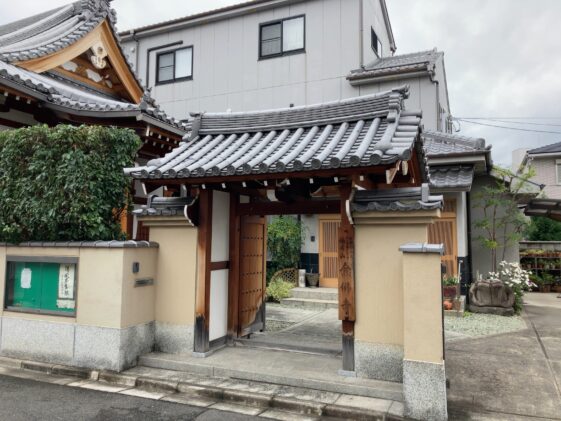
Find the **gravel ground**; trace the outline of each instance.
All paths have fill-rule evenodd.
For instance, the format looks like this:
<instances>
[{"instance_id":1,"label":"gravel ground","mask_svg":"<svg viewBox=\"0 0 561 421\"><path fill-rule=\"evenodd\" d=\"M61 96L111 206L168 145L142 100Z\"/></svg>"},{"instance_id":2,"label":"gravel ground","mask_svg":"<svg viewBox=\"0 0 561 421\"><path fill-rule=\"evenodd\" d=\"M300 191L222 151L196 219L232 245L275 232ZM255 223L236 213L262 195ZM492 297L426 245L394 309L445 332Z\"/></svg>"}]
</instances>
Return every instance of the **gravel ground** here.
<instances>
[{"instance_id":1,"label":"gravel ground","mask_svg":"<svg viewBox=\"0 0 561 421\"><path fill-rule=\"evenodd\" d=\"M526 324L521 316L506 317L494 315L469 313L466 312L463 317L445 317L445 330L449 335L449 339L458 339L462 337L478 337L503 333L526 329Z\"/></svg>"},{"instance_id":2,"label":"gravel ground","mask_svg":"<svg viewBox=\"0 0 561 421\"><path fill-rule=\"evenodd\" d=\"M266 332L274 332L281 331L289 327L294 325L295 323L288 322L275 320L267 319L266 324L266 329L265 327Z\"/></svg>"}]
</instances>

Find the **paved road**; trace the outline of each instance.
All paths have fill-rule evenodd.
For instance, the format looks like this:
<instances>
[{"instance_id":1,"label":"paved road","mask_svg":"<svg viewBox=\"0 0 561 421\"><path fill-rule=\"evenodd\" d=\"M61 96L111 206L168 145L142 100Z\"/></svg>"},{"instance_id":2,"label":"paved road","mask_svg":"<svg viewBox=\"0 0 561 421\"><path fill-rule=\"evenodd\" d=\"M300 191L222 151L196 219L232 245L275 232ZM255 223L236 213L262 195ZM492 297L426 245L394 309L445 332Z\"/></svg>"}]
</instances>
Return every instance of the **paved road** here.
<instances>
[{"instance_id":1,"label":"paved road","mask_svg":"<svg viewBox=\"0 0 561 421\"><path fill-rule=\"evenodd\" d=\"M447 344L446 369L450 384L448 395L450 418L454 420L468 419L473 420L561 420L561 299L556 298L558 294L546 294L532 293L525 297L525 319L529 328L521 331L481 338L457 341Z\"/></svg>"},{"instance_id":2,"label":"paved road","mask_svg":"<svg viewBox=\"0 0 561 421\"><path fill-rule=\"evenodd\" d=\"M0 420L20 421L47 420L64 421L68 420L123 421L154 421L183 420L211 421L226 420L232 421L253 420L257 418L233 413L133 397L120 394L113 394L45 383L25 379L0 376Z\"/></svg>"}]
</instances>

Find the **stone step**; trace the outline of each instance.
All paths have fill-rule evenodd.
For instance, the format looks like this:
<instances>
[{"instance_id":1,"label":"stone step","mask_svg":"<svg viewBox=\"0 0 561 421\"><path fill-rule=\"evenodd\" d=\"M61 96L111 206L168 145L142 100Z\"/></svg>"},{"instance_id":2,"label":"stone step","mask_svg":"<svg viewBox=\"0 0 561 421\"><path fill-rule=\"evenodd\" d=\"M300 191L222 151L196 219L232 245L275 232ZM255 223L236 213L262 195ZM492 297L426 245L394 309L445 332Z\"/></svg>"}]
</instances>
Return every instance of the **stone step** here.
<instances>
[{"instance_id":1,"label":"stone step","mask_svg":"<svg viewBox=\"0 0 561 421\"><path fill-rule=\"evenodd\" d=\"M317 310L338 309L338 301L328 300L311 299L297 298L290 298L281 300L281 305L296 308L306 309L313 310Z\"/></svg>"},{"instance_id":2,"label":"stone step","mask_svg":"<svg viewBox=\"0 0 561 421\"><path fill-rule=\"evenodd\" d=\"M186 376L207 378L206 384L212 384L212 378L227 378L233 381L250 382L256 384L303 388L311 390L368 397L403 402L402 384L354 377L346 377L338 374L338 368L341 364L341 359L331 356L296 353L277 350L233 347L227 347L206 358L199 358L189 355L152 353L139 357L138 368L122 373L129 375L140 369L151 368L181 372Z\"/></svg>"},{"instance_id":3,"label":"stone step","mask_svg":"<svg viewBox=\"0 0 561 421\"><path fill-rule=\"evenodd\" d=\"M291 298L306 299L322 300L331 301L338 301L338 290L335 288L293 288L291 291Z\"/></svg>"}]
</instances>

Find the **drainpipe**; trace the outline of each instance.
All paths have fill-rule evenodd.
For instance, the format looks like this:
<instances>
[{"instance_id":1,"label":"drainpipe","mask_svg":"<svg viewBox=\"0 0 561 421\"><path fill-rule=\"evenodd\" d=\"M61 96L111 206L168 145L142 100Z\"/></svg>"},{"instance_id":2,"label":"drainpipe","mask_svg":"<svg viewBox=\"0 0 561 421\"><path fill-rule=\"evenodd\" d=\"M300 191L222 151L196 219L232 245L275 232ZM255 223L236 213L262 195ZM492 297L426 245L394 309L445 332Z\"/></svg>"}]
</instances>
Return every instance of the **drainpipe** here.
<instances>
[{"instance_id":1,"label":"drainpipe","mask_svg":"<svg viewBox=\"0 0 561 421\"><path fill-rule=\"evenodd\" d=\"M359 0L359 67L362 68L364 67L364 0Z\"/></svg>"}]
</instances>

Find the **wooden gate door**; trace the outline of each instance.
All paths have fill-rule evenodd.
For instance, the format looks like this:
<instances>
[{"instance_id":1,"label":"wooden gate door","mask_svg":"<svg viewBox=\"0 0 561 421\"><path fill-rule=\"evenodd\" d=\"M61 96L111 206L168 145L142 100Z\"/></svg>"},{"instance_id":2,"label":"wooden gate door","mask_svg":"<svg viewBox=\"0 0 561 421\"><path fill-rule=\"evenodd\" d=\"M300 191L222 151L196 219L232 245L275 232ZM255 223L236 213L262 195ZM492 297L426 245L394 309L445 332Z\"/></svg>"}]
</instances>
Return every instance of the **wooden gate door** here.
<instances>
[{"instance_id":1,"label":"wooden gate door","mask_svg":"<svg viewBox=\"0 0 561 421\"><path fill-rule=\"evenodd\" d=\"M320 287L331 288L338 288L338 250L340 219L340 215L335 216L320 216L319 223L319 261Z\"/></svg>"},{"instance_id":2,"label":"wooden gate door","mask_svg":"<svg viewBox=\"0 0 561 421\"><path fill-rule=\"evenodd\" d=\"M428 234L429 243L434 244L444 244L444 254L441 259L446 268L446 274L449 276L458 276L457 269L457 239L456 216L456 202L453 200L445 200L444 208L441 214L441 218L433 224L429 225Z\"/></svg>"},{"instance_id":3,"label":"wooden gate door","mask_svg":"<svg viewBox=\"0 0 561 421\"><path fill-rule=\"evenodd\" d=\"M240 223L240 259L239 266L240 270L239 279L239 336L245 336L264 329L265 322L266 262L266 218L257 216L242 216Z\"/></svg>"}]
</instances>

